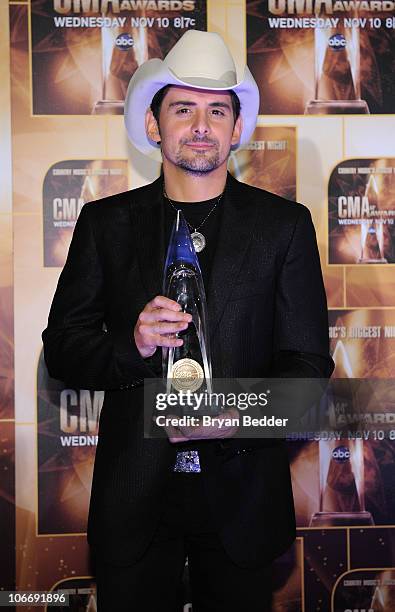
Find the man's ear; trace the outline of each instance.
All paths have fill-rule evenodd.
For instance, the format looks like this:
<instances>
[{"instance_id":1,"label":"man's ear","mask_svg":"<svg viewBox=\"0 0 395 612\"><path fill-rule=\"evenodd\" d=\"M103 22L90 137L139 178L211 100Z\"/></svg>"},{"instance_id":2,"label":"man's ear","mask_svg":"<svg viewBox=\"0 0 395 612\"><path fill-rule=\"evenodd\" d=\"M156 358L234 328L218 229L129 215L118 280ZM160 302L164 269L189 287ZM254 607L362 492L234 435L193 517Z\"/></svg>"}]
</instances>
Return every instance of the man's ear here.
<instances>
[{"instance_id":1,"label":"man's ear","mask_svg":"<svg viewBox=\"0 0 395 612\"><path fill-rule=\"evenodd\" d=\"M237 119L234 126L233 131L231 142L232 145L236 145L239 143L241 136L243 125L242 117L240 113Z\"/></svg>"},{"instance_id":2,"label":"man's ear","mask_svg":"<svg viewBox=\"0 0 395 612\"><path fill-rule=\"evenodd\" d=\"M160 144L161 138L158 124L153 114L151 109L147 109L145 119L145 125L146 133L149 139L158 144Z\"/></svg>"}]
</instances>

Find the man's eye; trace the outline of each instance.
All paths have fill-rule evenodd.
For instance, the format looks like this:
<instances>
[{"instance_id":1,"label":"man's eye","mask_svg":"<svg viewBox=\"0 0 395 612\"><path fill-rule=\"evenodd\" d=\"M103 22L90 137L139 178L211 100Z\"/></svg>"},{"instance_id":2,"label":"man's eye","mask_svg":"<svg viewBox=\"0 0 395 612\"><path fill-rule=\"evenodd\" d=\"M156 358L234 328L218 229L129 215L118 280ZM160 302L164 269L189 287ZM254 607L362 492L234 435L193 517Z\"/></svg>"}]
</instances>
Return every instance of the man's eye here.
<instances>
[{"instance_id":1,"label":"man's eye","mask_svg":"<svg viewBox=\"0 0 395 612\"><path fill-rule=\"evenodd\" d=\"M184 114L184 110L185 112L189 112L190 109L186 108L182 108L177 110L177 114L181 114L180 113Z\"/></svg>"},{"instance_id":2,"label":"man's eye","mask_svg":"<svg viewBox=\"0 0 395 612\"><path fill-rule=\"evenodd\" d=\"M217 113L222 116L224 116L224 112L218 109L213 109L212 113L213 111L213 113Z\"/></svg>"}]
</instances>

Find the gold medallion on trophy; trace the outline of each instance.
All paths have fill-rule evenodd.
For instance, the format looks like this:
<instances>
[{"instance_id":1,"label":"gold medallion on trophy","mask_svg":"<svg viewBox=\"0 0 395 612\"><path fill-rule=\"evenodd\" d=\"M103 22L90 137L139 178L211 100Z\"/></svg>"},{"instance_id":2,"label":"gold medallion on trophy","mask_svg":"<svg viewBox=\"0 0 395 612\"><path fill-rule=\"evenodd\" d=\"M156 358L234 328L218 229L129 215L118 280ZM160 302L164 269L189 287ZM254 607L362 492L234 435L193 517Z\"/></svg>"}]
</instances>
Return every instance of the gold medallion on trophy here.
<instances>
[{"instance_id":1,"label":"gold medallion on trophy","mask_svg":"<svg viewBox=\"0 0 395 612\"><path fill-rule=\"evenodd\" d=\"M195 391L200 388L204 380L204 371L200 364L195 360L188 358L183 358L174 363L171 373L171 380L173 387L180 391Z\"/></svg>"}]
</instances>

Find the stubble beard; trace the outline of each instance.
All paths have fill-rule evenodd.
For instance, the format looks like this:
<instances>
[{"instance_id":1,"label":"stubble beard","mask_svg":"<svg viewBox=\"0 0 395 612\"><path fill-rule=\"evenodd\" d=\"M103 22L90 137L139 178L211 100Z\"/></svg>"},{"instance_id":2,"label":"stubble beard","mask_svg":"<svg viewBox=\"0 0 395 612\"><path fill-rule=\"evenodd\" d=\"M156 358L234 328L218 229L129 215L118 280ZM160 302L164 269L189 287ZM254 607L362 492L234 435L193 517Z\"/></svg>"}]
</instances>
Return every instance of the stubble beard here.
<instances>
[{"instance_id":1,"label":"stubble beard","mask_svg":"<svg viewBox=\"0 0 395 612\"><path fill-rule=\"evenodd\" d=\"M209 150L209 152L201 153L199 151L195 151L193 157L187 157L182 153L183 147L181 146L177 153L175 161L176 165L187 173L195 175L203 175L211 172L218 168L221 162L219 152L219 147L217 143L210 142L210 144L215 144L214 148ZM209 141L196 140L196 142L207 142ZM180 145L186 144L181 141Z\"/></svg>"}]
</instances>

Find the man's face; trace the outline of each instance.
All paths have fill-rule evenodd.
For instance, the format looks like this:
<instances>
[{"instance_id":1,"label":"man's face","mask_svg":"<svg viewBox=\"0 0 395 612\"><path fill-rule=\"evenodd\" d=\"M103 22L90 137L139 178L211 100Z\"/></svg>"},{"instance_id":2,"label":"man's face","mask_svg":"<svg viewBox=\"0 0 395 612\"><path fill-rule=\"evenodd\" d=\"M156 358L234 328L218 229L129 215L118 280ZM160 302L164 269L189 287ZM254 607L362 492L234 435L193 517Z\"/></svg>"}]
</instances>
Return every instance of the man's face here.
<instances>
[{"instance_id":1,"label":"man's face","mask_svg":"<svg viewBox=\"0 0 395 612\"><path fill-rule=\"evenodd\" d=\"M194 174L199 174L211 172L227 161L230 153L231 146L239 142L241 130L241 117L235 122L232 108L231 95L227 92L216 92L172 86L167 92L162 102L159 118L159 128L158 137L161 141L162 156L164 160ZM148 131L156 122L151 114L147 127Z\"/></svg>"}]
</instances>

